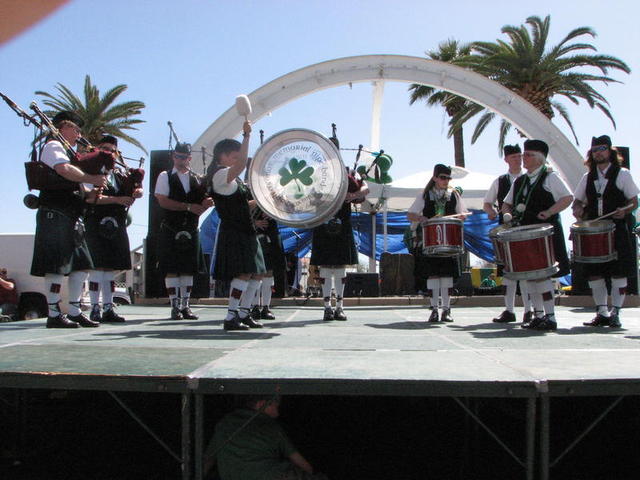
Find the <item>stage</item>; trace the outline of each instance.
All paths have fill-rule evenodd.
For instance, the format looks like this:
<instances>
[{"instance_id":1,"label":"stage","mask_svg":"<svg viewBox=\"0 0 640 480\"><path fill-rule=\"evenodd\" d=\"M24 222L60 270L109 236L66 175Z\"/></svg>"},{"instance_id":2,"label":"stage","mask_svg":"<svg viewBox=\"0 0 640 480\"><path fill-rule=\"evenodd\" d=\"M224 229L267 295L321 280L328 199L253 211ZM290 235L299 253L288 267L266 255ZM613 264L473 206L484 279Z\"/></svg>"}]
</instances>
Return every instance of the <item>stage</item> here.
<instances>
[{"instance_id":1,"label":"stage","mask_svg":"<svg viewBox=\"0 0 640 480\"><path fill-rule=\"evenodd\" d=\"M286 306L273 309L278 319L264 322L266 328L242 332L225 332L222 328L225 307L198 305L193 309L201 319L177 321L168 319L169 306L122 306L118 312L128 318L125 324L104 324L95 329L47 330L44 319L0 324L0 388L162 392L180 394L183 398L183 478L201 478L200 459L202 448L202 395L257 393L289 395L342 395L476 398L480 397L521 399L527 403L524 456L512 455L525 469L524 478L549 478L549 402L552 397L640 395L640 308L624 309L621 316L623 329L589 328L581 325L594 316L591 308L557 306L558 331L550 333L522 330L518 324L494 324L490 319L500 313L500 307L453 306L454 324L427 324L428 310L420 306L395 307L365 306L347 308L348 322L322 322L322 308Z\"/></svg>"}]
</instances>

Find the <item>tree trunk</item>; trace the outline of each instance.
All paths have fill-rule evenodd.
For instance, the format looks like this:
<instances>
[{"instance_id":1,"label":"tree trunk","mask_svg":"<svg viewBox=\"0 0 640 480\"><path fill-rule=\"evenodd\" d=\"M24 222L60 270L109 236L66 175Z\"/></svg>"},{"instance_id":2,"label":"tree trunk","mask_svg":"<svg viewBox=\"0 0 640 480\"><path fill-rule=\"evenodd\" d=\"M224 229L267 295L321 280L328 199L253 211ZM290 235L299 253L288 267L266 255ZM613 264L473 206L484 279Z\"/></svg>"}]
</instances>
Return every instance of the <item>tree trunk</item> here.
<instances>
[{"instance_id":1,"label":"tree trunk","mask_svg":"<svg viewBox=\"0 0 640 480\"><path fill-rule=\"evenodd\" d=\"M465 166L464 151L463 128L461 127L453 133L454 145L454 157L456 166L464 168Z\"/></svg>"}]
</instances>

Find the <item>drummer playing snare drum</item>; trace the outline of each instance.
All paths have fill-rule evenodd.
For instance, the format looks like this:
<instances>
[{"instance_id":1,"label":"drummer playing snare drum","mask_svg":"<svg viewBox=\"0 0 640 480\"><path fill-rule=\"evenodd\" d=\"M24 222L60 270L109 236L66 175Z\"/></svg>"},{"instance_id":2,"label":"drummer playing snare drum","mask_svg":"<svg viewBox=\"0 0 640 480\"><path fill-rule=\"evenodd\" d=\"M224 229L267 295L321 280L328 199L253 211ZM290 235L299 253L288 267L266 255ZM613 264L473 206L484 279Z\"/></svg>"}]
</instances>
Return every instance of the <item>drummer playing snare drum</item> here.
<instances>
[{"instance_id":1,"label":"drummer playing snare drum","mask_svg":"<svg viewBox=\"0 0 640 480\"><path fill-rule=\"evenodd\" d=\"M585 163L589 170L582 178L575 191L575 200L573 204L573 214L577 220L591 220L614 212L611 217L615 224L614 241L618 259L604 263L585 263L585 271L597 311L596 317L583 325L598 327L606 326L620 328L619 312L623 305L625 299L628 276L636 274L637 268L635 262L631 261L634 244L632 237L632 230L635 222L632 213L638 206L637 196L640 191L636 185L629 170L620 166L622 159L617 150L613 147L609 136L604 135L597 138L593 136L590 150ZM608 310L605 277L611 278L611 289L612 309Z\"/></svg>"},{"instance_id":2,"label":"drummer playing snare drum","mask_svg":"<svg viewBox=\"0 0 640 480\"><path fill-rule=\"evenodd\" d=\"M437 164L434 168L433 175L422 192L418 195L407 213L408 220L417 224L434 217L453 216L463 217L468 214L463 202L459 191L449 186L451 178L451 168L442 164ZM433 257L415 253L415 275L422 280L427 278L427 295L430 296L431 312L428 322L453 322L450 311L450 296L453 285L453 278L459 276L459 256ZM442 315L438 315L438 298L441 299Z\"/></svg>"},{"instance_id":3,"label":"drummer playing snare drum","mask_svg":"<svg viewBox=\"0 0 640 480\"><path fill-rule=\"evenodd\" d=\"M515 180L504 200L502 213L512 213L514 225L550 224L554 226L553 241L554 251L559 270L553 277L560 277L569 273L569 262L559 213L570 206L573 198L567 185L556 172L547 170L546 159L549 149L547 144L540 140L526 140L524 144L523 163L527 172ZM557 326L554 309L554 290L551 278L537 280L527 280L527 289L534 305L534 318L529 322L523 322L522 327L537 330L556 330Z\"/></svg>"}]
</instances>

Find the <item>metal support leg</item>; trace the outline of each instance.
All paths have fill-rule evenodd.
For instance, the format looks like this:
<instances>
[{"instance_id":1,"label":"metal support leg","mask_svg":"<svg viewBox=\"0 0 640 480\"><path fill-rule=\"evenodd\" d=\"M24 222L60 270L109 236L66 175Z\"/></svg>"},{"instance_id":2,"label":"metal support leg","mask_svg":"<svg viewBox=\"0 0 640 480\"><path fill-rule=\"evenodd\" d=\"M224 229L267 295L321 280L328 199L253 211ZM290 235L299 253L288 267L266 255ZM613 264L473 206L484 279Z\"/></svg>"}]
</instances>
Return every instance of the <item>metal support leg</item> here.
<instances>
[{"instance_id":1,"label":"metal support leg","mask_svg":"<svg viewBox=\"0 0 640 480\"><path fill-rule=\"evenodd\" d=\"M540 439L540 480L549 480L549 416L550 410L549 397L544 395L540 397L540 433L539 431Z\"/></svg>"},{"instance_id":2,"label":"metal support leg","mask_svg":"<svg viewBox=\"0 0 640 480\"><path fill-rule=\"evenodd\" d=\"M195 459L195 480L203 480L203 457L204 441L203 437L204 423L204 417L203 394L195 394L195 451L194 455Z\"/></svg>"},{"instance_id":3,"label":"metal support leg","mask_svg":"<svg viewBox=\"0 0 640 480\"><path fill-rule=\"evenodd\" d=\"M181 461L182 465L182 480L191 480L192 465L191 464L192 460L191 451L192 442L191 435L191 415L192 393L184 393L182 396L181 412L182 420L182 457Z\"/></svg>"},{"instance_id":4,"label":"metal support leg","mask_svg":"<svg viewBox=\"0 0 640 480\"><path fill-rule=\"evenodd\" d=\"M536 413L536 398L527 398L526 425L526 480L534 480L534 466L535 444Z\"/></svg>"}]
</instances>

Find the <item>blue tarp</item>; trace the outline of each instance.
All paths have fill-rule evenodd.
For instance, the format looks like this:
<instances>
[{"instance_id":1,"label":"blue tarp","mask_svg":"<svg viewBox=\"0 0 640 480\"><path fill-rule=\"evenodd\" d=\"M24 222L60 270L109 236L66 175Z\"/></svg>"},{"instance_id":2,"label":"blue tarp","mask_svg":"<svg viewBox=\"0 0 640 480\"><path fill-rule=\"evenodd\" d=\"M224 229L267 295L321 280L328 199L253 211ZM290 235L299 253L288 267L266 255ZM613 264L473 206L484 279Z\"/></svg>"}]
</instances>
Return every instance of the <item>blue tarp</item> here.
<instances>
[{"instance_id":1,"label":"blue tarp","mask_svg":"<svg viewBox=\"0 0 640 480\"><path fill-rule=\"evenodd\" d=\"M493 248L488 236L488 232L497 225L497 221L491 221L482 210L473 210L473 214L466 219L464 225L465 248L472 253L488 262L495 262ZM405 212L388 212L387 217L387 253L408 253L403 241L404 232L409 225ZM297 252L299 257L306 255L311 247L311 230L280 226L280 233L286 252ZM372 226L371 214L356 212L351 214L354 233L354 238L359 252L367 256L371 256L372 248L371 230ZM219 219L215 208L202 224L200 231L200 240L204 253L212 254L214 246L216 232ZM376 259L379 260L383 250L384 235L383 230L383 214L379 212L376 216Z\"/></svg>"}]
</instances>

